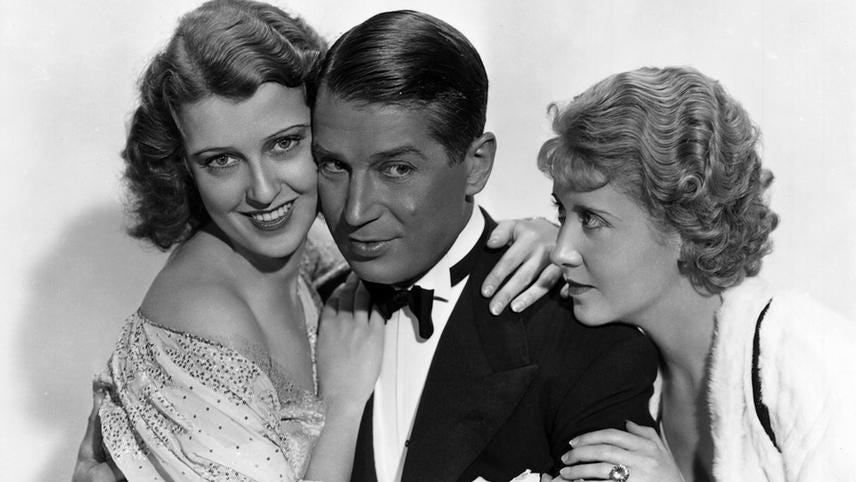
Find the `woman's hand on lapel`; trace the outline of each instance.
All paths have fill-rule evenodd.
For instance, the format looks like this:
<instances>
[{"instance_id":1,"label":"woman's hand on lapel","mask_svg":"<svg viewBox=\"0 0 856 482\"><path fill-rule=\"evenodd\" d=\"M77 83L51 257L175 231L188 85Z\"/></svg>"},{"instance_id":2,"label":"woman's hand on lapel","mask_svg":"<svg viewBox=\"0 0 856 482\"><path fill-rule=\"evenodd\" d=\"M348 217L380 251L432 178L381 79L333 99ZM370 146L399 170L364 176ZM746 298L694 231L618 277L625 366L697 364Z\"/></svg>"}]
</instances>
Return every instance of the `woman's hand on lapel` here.
<instances>
[{"instance_id":1,"label":"woman's hand on lapel","mask_svg":"<svg viewBox=\"0 0 856 482\"><path fill-rule=\"evenodd\" d=\"M373 391L376 380L379 374L383 351L384 320L379 313L371 308L368 290L352 273L346 282L335 290L322 309L317 346L317 363L319 382L319 392L328 404L354 405L361 415L363 407Z\"/></svg>"},{"instance_id":2,"label":"woman's hand on lapel","mask_svg":"<svg viewBox=\"0 0 856 482\"><path fill-rule=\"evenodd\" d=\"M562 278L559 268L550 262L550 254L555 245L559 227L542 218L530 218L501 221L491 234L487 243L490 248L499 248L510 245L500 260L489 273L482 285L482 295L491 298L490 309L493 314L499 314L510 302L512 311L517 312L522 311L547 293Z\"/></svg>"}]
</instances>

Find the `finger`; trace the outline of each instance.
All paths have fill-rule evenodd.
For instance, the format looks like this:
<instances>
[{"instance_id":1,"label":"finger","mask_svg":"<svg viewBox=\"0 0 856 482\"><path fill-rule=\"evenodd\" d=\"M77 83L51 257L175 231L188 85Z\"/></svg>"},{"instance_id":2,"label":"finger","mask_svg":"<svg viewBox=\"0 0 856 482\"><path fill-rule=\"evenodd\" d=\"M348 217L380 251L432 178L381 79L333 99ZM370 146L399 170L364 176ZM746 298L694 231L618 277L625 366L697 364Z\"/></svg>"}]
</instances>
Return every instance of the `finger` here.
<instances>
[{"instance_id":1,"label":"finger","mask_svg":"<svg viewBox=\"0 0 856 482\"><path fill-rule=\"evenodd\" d=\"M71 482L120 482L126 480L123 475L119 470L112 467L105 463L88 466L84 471L83 469L79 475L77 472Z\"/></svg>"},{"instance_id":2,"label":"finger","mask_svg":"<svg viewBox=\"0 0 856 482\"><path fill-rule=\"evenodd\" d=\"M646 439L653 441L659 441L660 438L656 431L651 427L646 426L637 424L627 419L626 423L626 427L629 433L633 434Z\"/></svg>"},{"instance_id":3,"label":"finger","mask_svg":"<svg viewBox=\"0 0 856 482\"><path fill-rule=\"evenodd\" d=\"M519 239L515 239L515 241L503 254L500 259L491 270L486 277L482 285L482 295L486 297L492 296L511 274L529 258L531 252L537 248L532 238L524 233ZM530 280L534 278L534 271ZM510 298L503 303L504 306Z\"/></svg>"},{"instance_id":4,"label":"finger","mask_svg":"<svg viewBox=\"0 0 856 482\"><path fill-rule=\"evenodd\" d=\"M637 435L616 429L606 429L592 432L576 437L570 441L570 445L575 449L582 446L607 444L616 446L626 450L634 451L638 451L644 448L647 440Z\"/></svg>"},{"instance_id":5,"label":"finger","mask_svg":"<svg viewBox=\"0 0 856 482\"><path fill-rule=\"evenodd\" d=\"M93 384L93 405L87 420L87 424L84 436L79 448L78 455L78 459L84 459L91 460L95 462L102 461L95 458L99 455L103 455L101 448L101 440L99 410L105 396L104 391Z\"/></svg>"},{"instance_id":6,"label":"finger","mask_svg":"<svg viewBox=\"0 0 856 482\"><path fill-rule=\"evenodd\" d=\"M559 473L563 479L570 480L577 480L581 479L590 480L609 480L609 474L615 464L607 463L599 462L598 463L582 464L562 468Z\"/></svg>"},{"instance_id":7,"label":"finger","mask_svg":"<svg viewBox=\"0 0 856 482\"><path fill-rule=\"evenodd\" d=\"M342 286L342 290L339 302L338 311L341 313L346 313L350 314L354 312L354 301L356 288L358 284L356 278L350 276Z\"/></svg>"},{"instance_id":8,"label":"finger","mask_svg":"<svg viewBox=\"0 0 856 482\"><path fill-rule=\"evenodd\" d=\"M522 293L513 300L511 304L511 310L515 312L521 312L530 306L536 301L546 295L561 278L561 269L557 266L553 264L548 264L541 272L537 280Z\"/></svg>"},{"instance_id":9,"label":"finger","mask_svg":"<svg viewBox=\"0 0 856 482\"><path fill-rule=\"evenodd\" d=\"M510 243L513 238L513 234L518 221L516 220L505 220L499 222L496 228L491 233L487 242L488 247L495 248L503 247Z\"/></svg>"},{"instance_id":10,"label":"finger","mask_svg":"<svg viewBox=\"0 0 856 482\"><path fill-rule=\"evenodd\" d=\"M601 444L597 445L588 445L575 448L568 454L562 458L562 462L568 465L572 465L584 462L607 462L613 464L621 463L630 464L631 460L636 458L633 453L619 447L608 444Z\"/></svg>"},{"instance_id":11,"label":"finger","mask_svg":"<svg viewBox=\"0 0 856 482\"><path fill-rule=\"evenodd\" d=\"M367 289L363 284L358 282L355 287L354 302L354 311L355 321L357 322L366 324L369 320L369 313L371 306L370 295Z\"/></svg>"},{"instance_id":12,"label":"finger","mask_svg":"<svg viewBox=\"0 0 856 482\"><path fill-rule=\"evenodd\" d=\"M528 289L544 266L543 258L539 255L535 254L531 254L529 258L516 268L514 272L492 299L491 304L492 312L497 313L503 309L512 299Z\"/></svg>"},{"instance_id":13,"label":"finger","mask_svg":"<svg viewBox=\"0 0 856 482\"><path fill-rule=\"evenodd\" d=\"M321 320L334 318L339 310L339 304L342 293L343 286L338 286L333 292L326 301L321 311ZM319 329L321 324L319 323Z\"/></svg>"}]
</instances>

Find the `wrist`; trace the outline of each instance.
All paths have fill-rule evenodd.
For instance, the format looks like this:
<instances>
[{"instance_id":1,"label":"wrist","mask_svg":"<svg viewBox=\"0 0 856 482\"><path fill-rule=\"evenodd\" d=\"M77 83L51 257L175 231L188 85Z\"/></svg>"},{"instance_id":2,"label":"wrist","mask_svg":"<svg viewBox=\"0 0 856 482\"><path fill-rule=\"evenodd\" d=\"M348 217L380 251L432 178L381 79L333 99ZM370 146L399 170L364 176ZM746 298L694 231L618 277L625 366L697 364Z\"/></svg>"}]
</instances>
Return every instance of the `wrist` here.
<instances>
[{"instance_id":1,"label":"wrist","mask_svg":"<svg viewBox=\"0 0 856 482\"><path fill-rule=\"evenodd\" d=\"M345 416L354 415L362 416L367 400L360 397L334 396L336 395L327 396L321 395L326 405L328 414L340 414Z\"/></svg>"}]
</instances>

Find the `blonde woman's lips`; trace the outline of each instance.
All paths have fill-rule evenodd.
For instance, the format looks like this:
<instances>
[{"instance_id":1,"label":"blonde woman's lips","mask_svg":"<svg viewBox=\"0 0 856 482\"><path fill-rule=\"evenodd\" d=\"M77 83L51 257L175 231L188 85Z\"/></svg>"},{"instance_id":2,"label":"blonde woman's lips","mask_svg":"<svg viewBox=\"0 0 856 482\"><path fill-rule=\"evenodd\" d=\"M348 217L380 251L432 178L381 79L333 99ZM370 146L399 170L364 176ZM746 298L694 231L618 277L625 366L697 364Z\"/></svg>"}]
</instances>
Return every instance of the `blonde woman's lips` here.
<instances>
[{"instance_id":1,"label":"blonde woman's lips","mask_svg":"<svg viewBox=\"0 0 856 482\"><path fill-rule=\"evenodd\" d=\"M571 296L578 296L583 294L593 289L593 286L580 283L574 281L574 280L565 278L566 287L565 292Z\"/></svg>"}]
</instances>

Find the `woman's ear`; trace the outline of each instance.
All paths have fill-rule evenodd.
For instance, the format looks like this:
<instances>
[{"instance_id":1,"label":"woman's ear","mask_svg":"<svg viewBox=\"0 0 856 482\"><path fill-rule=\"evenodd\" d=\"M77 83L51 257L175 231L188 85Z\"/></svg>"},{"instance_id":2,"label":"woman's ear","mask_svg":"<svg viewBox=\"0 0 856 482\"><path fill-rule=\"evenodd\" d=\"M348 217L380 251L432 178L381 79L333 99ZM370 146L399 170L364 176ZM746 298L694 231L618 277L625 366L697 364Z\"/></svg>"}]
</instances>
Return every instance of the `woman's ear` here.
<instances>
[{"instance_id":1,"label":"woman's ear","mask_svg":"<svg viewBox=\"0 0 856 482\"><path fill-rule=\"evenodd\" d=\"M483 189L489 178L492 169L496 148L496 140L494 134L490 132L485 132L471 143L464 160L467 166L467 175L466 196L472 196L478 193Z\"/></svg>"}]
</instances>

